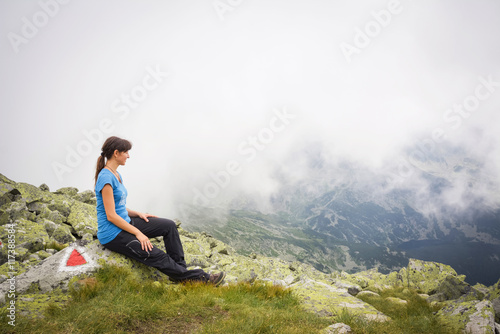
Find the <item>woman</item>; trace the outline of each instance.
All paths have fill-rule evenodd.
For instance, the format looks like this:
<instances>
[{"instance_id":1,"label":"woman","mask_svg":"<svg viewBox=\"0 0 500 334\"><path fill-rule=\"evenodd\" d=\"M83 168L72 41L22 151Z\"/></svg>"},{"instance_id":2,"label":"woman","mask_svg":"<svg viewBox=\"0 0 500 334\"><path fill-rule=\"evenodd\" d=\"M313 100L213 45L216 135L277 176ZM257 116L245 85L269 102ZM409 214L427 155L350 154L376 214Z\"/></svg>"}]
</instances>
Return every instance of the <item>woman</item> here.
<instances>
[{"instance_id":1,"label":"woman","mask_svg":"<svg viewBox=\"0 0 500 334\"><path fill-rule=\"evenodd\" d=\"M122 177L117 171L118 167L126 164L132 144L127 140L113 136L104 141L101 154L97 161L95 180L95 190L97 201L97 207L98 229L97 236L101 244L106 248L124 255L152 267L156 268L168 276L172 280L177 282L194 281L201 281L213 284L217 286L221 284L225 277L225 273L209 274L200 269L188 270L185 262L183 249L175 222L149 214L127 209L126 204L127 191L124 186ZM152 245L149 238L163 236L166 252Z\"/></svg>"}]
</instances>

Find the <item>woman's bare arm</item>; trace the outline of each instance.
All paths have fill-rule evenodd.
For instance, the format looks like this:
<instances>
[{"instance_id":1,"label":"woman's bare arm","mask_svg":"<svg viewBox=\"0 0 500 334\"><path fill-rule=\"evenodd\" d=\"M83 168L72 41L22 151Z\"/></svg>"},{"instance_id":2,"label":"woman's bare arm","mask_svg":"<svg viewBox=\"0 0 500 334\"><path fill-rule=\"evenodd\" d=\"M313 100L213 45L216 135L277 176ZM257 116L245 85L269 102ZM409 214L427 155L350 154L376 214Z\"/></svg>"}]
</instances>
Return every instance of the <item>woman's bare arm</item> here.
<instances>
[{"instance_id":1,"label":"woman's bare arm","mask_svg":"<svg viewBox=\"0 0 500 334\"><path fill-rule=\"evenodd\" d=\"M116 213L112 187L108 184L106 184L101 191L105 210L107 219L121 229L135 235L141 244L141 248L144 250L152 250L152 245L148 237L144 235L141 231L126 221Z\"/></svg>"}]
</instances>

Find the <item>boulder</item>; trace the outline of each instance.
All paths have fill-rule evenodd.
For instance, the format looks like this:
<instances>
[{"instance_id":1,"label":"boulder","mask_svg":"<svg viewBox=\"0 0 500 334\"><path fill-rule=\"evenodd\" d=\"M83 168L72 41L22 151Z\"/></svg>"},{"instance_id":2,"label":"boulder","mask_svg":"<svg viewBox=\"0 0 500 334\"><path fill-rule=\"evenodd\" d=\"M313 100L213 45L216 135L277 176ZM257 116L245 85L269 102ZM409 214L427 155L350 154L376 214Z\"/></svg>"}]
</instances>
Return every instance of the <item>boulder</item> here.
<instances>
[{"instance_id":1,"label":"boulder","mask_svg":"<svg viewBox=\"0 0 500 334\"><path fill-rule=\"evenodd\" d=\"M409 286L417 289L426 294L431 294L435 293L442 282L450 275L458 278L463 281L465 277L463 276L458 277L457 273L451 266L435 262L424 261L415 259L410 259L407 267L400 270L399 275L404 286Z\"/></svg>"},{"instance_id":2,"label":"boulder","mask_svg":"<svg viewBox=\"0 0 500 334\"><path fill-rule=\"evenodd\" d=\"M448 275L439 285L436 289L435 294L431 296L427 299L429 302L438 301L452 300L462 298L468 300L480 300L484 298L484 294L479 291L467 283L456 276Z\"/></svg>"},{"instance_id":3,"label":"boulder","mask_svg":"<svg viewBox=\"0 0 500 334\"><path fill-rule=\"evenodd\" d=\"M90 190L86 190L84 191L79 193L73 196L74 199L81 202L95 206L97 201L96 202L96 197L94 192Z\"/></svg>"},{"instance_id":4,"label":"boulder","mask_svg":"<svg viewBox=\"0 0 500 334\"><path fill-rule=\"evenodd\" d=\"M14 184L14 188L20 193L17 196L21 197L23 201L29 204L38 201L43 202L47 201L51 194L42 190L35 186L25 183L19 182Z\"/></svg>"},{"instance_id":5,"label":"boulder","mask_svg":"<svg viewBox=\"0 0 500 334\"><path fill-rule=\"evenodd\" d=\"M71 197L77 195L78 191L78 189L74 187L66 187L58 189L53 193L58 194L66 195Z\"/></svg>"},{"instance_id":6,"label":"boulder","mask_svg":"<svg viewBox=\"0 0 500 334\"><path fill-rule=\"evenodd\" d=\"M486 293L486 298L492 302L493 307L495 311L495 318L496 322L500 322L500 280L492 286L490 288L487 294Z\"/></svg>"},{"instance_id":7,"label":"boulder","mask_svg":"<svg viewBox=\"0 0 500 334\"><path fill-rule=\"evenodd\" d=\"M44 226L20 217L20 219L11 224L0 226L0 241L4 244L8 244L9 239L15 240L15 248L16 252L15 257L15 261L24 261L29 255L45 248L45 246L49 241L49 237ZM5 263L8 259L8 247L0 247L0 264ZM14 239L9 237L14 236Z\"/></svg>"},{"instance_id":8,"label":"boulder","mask_svg":"<svg viewBox=\"0 0 500 334\"><path fill-rule=\"evenodd\" d=\"M453 323L459 323L463 331L470 334L495 334L495 329L494 312L493 307L490 301L486 300L480 301L476 300L474 301L464 301L466 302L454 301L448 302L446 306L441 309L437 314L442 317L445 321Z\"/></svg>"},{"instance_id":9,"label":"boulder","mask_svg":"<svg viewBox=\"0 0 500 334\"><path fill-rule=\"evenodd\" d=\"M71 212L71 208L74 202L76 202L71 198L66 196L58 195L54 195L50 200L46 202L47 204L48 209L52 211L56 211L62 216L64 221L68 221L67 220Z\"/></svg>"},{"instance_id":10,"label":"boulder","mask_svg":"<svg viewBox=\"0 0 500 334\"><path fill-rule=\"evenodd\" d=\"M76 232L76 234L80 237L87 233L91 233L93 236L97 236L97 219L96 208L95 206L77 201L74 201L70 208L70 213L67 221L73 228Z\"/></svg>"},{"instance_id":11,"label":"boulder","mask_svg":"<svg viewBox=\"0 0 500 334\"><path fill-rule=\"evenodd\" d=\"M391 303L405 305L408 303L407 301L399 298L393 297L386 297L388 298L384 298L387 300L391 302Z\"/></svg>"},{"instance_id":12,"label":"boulder","mask_svg":"<svg viewBox=\"0 0 500 334\"><path fill-rule=\"evenodd\" d=\"M362 289L359 285L355 284L352 284L338 280L336 280L334 284L336 287L341 288L347 289L348 293L354 296L356 296Z\"/></svg>"},{"instance_id":13,"label":"boulder","mask_svg":"<svg viewBox=\"0 0 500 334\"><path fill-rule=\"evenodd\" d=\"M332 325L321 331L321 334L344 334L351 333L351 327L343 323L337 323Z\"/></svg>"},{"instance_id":14,"label":"boulder","mask_svg":"<svg viewBox=\"0 0 500 334\"><path fill-rule=\"evenodd\" d=\"M39 188L40 190L49 192L50 190L49 186L46 184L44 183L40 185Z\"/></svg>"},{"instance_id":15,"label":"boulder","mask_svg":"<svg viewBox=\"0 0 500 334\"><path fill-rule=\"evenodd\" d=\"M334 315L333 311L345 309L350 313L362 317L370 321L387 321L390 319L378 311L372 306L349 294L346 289L341 289L317 280L305 278L291 285L293 291L303 302L304 307L308 310L318 314L321 316L330 317Z\"/></svg>"},{"instance_id":16,"label":"boulder","mask_svg":"<svg viewBox=\"0 0 500 334\"><path fill-rule=\"evenodd\" d=\"M355 296L359 298L367 296L379 296L377 297L381 296L379 294L368 290L365 290L360 292Z\"/></svg>"},{"instance_id":17,"label":"boulder","mask_svg":"<svg viewBox=\"0 0 500 334\"><path fill-rule=\"evenodd\" d=\"M496 298L491 301L493 309L494 309L495 315L495 320L496 322L500 322L500 297Z\"/></svg>"},{"instance_id":18,"label":"boulder","mask_svg":"<svg viewBox=\"0 0 500 334\"><path fill-rule=\"evenodd\" d=\"M3 205L0 209L0 225L11 224L20 219L24 219L35 220L35 214L29 211L25 202L13 201L15 202L10 202Z\"/></svg>"},{"instance_id":19,"label":"boulder","mask_svg":"<svg viewBox=\"0 0 500 334\"><path fill-rule=\"evenodd\" d=\"M37 220L44 219L50 220L51 221L57 224L63 224L67 219L66 217L62 215L59 211L54 211L50 209L49 209L47 205L46 205L40 209L40 211L37 216Z\"/></svg>"}]
</instances>

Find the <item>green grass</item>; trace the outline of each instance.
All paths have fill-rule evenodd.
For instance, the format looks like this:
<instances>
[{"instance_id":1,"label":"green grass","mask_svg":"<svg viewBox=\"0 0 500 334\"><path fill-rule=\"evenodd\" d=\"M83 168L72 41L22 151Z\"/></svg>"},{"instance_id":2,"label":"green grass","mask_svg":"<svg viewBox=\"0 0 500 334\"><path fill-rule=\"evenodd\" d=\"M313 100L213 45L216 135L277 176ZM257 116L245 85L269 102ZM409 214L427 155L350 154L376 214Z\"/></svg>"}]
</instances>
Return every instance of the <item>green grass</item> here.
<instances>
[{"instance_id":1,"label":"green grass","mask_svg":"<svg viewBox=\"0 0 500 334\"><path fill-rule=\"evenodd\" d=\"M57 251L59 251L67 247L68 244L62 244L54 240L53 240L44 246L44 250L50 249L54 249Z\"/></svg>"},{"instance_id":2,"label":"green grass","mask_svg":"<svg viewBox=\"0 0 500 334\"><path fill-rule=\"evenodd\" d=\"M335 322L342 322L350 326L355 334L374 334L387 333L410 334L432 333L433 334L453 334L460 333L459 325L450 324L445 322L434 314L441 307L437 306L432 306L424 299L418 295L417 291L411 289L400 287L396 287L381 291L379 296L364 296L359 298L373 306L378 310L392 319L391 321L383 322L369 322L359 317L353 315L344 310L338 313L335 317ZM398 304L386 299L388 297L395 297L401 299L406 300L408 304Z\"/></svg>"},{"instance_id":3,"label":"green grass","mask_svg":"<svg viewBox=\"0 0 500 334\"><path fill-rule=\"evenodd\" d=\"M128 269L111 266L104 266L92 277L87 278L72 286L70 290L71 299L68 303L50 304L45 309L43 318L34 320L17 314L14 328L5 321L0 322L0 332L5 333L184 333L313 333L328 326L332 322L307 312L300 307L299 302L290 291L281 287L258 283L251 284L245 283L232 284L218 288L204 284L174 285L151 281L141 281ZM0 312L1 319L6 319L6 311L4 307Z\"/></svg>"}]
</instances>

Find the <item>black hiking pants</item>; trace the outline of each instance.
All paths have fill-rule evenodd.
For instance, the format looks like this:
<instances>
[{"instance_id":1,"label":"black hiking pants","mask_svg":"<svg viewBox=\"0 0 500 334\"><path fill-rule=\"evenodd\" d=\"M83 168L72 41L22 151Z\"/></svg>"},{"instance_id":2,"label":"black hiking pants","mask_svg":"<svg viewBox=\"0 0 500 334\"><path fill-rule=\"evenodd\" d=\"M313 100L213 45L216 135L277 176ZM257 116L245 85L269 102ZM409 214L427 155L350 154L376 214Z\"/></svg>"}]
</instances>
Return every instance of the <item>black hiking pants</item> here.
<instances>
[{"instance_id":1,"label":"black hiking pants","mask_svg":"<svg viewBox=\"0 0 500 334\"><path fill-rule=\"evenodd\" d=\"M149 222L137 217L131 218L131 224L137 228L145 235L149 238L163 236L166 252L153 245L152 251L142 250L141 245L137 238L132 234L123 230L111 241L103 245L107 249L117 252L142 263L157 269L168 276L172 281L186 281L190 280L199 281L208 281L209 275L201 269L188 270L185 261L183 248L175 222L169 219L148 217Z\"/></svg>"}]
</instances>

